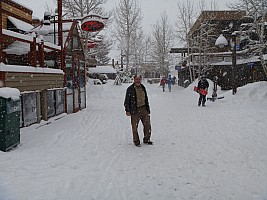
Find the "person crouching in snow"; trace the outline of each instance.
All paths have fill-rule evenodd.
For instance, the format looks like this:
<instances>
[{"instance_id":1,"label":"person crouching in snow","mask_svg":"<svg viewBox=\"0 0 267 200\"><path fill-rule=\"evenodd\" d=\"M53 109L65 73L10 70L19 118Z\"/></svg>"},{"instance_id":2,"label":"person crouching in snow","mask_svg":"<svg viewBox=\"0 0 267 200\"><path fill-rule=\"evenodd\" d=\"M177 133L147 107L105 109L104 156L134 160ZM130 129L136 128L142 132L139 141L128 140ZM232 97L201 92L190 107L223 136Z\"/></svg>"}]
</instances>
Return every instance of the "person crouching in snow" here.
<instances>
[{"instance_id":1,"label":"person crouching in snow","mask_svg":"<svg viewBox=\"0 0 267 200\"><path fill-rule=\"evenodd\" d=\"M141 146L138 133L138 126L140 119L142 123L144 128L144 134L143 143L151 145L154 143L150 141L151 133L150 112L150 108L148 100L148 96L145 87L141 82L141 76L139 75L135 75L134 78L134 83L127 88L124 104L126 113L126 115L131 117L131 121L133 137L133 141L136 146L139 147Z\"/></svg>"},{"instance_id":2,"label":"person crouching in snow","mask_svg":"<svg viewBox=\"0 0 267 200\"><path fill-rule=\"evenodd\" d=\"M165 92L165 85L167 82L166 78L163 76L160 82L163 89L163 92Z\"/></svg>"},{"instance_id":3,"label":"person crouching in snow","mask_svg":"<svg viewBox=\"0 0 267 200\"><path fill-rule=\"evenodd\" d=\"M202 104L203 107L205 107L206 97L206 95L200 93L200 89L204 89L204 90L208 91L209 84L205 76L201 76L200 81L198 83L198 87L197 92L199 93L200 97L199 96L198 106L200 106Z\"/></svg>"}]
</instances>

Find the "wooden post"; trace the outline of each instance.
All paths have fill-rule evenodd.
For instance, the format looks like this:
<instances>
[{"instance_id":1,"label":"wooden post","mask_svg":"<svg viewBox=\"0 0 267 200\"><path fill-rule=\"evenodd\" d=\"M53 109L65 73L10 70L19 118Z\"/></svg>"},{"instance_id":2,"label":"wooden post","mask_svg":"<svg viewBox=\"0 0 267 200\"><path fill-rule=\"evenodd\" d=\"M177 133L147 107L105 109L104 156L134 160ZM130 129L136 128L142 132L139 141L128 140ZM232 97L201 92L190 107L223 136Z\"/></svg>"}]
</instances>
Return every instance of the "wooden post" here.
<instances>
[{"instance_id":1,"label":"wooden post","mask_svg":"<svg viewBox=\"0 0 267 200\"><path fill-rule=\"evenodd\" d=\"M46 121L48 120L47 111L47 90L43 90L41 91L42 105L42 119Z\"/></svg>"},{"instance_id":2,"label":"wooden post","mask_svg":"<svg viewBox=\"0 0 267 200\"><path fill-rule=\"evenodd\" d=\"M62 14L62 0L58 0L58 44L61 48L61 55L60 64L61 68L65 73L65 61L63 59L63 35Z\"/></svg>"},{"instance_id":3,"label":"wooden post","mask_svg":"<svg viewBox=\"0 0 267 200\"><path fill-rule=\"evenodd\" d=\"M30 45L29 60L30 66L34 66L35 67L37 66L36 55L36 35L33 31L32 35L33 37L33 41Z\"/></svg>"},{"instance_id":4,"label":"wooden post","mask_svg":"<svg viewBox=\"0 0 267 200\"><path fill-rule=\"evenodd\" d=\"M31 34L33 35L33 49L31 49L32 53L32 66L36 67L37 66L37 62L36 49L36 34L35 33Z\"/></svg>"},{"instance_id":5,"label":"wooden post","mask_svg":"<svg viewBox=\"0 0 267 200\"><path fill-rule=\"evenodd\" d=\"M2 24L3 23L2 19L3 21L2 16L3 15L2 12L3 14L2 9L2 1L0 1L0 63L3 62L4 58L3 60L3 45L2 47L3 43L2 30Z\"/></svg>"},{"instance_id":6,"label":"wooden post","mask_svg":"<svg viewBox=\"0 0 267 200\"><path fill-rule=\"evenodd\" d=\"M41 41L42 42L38 44L39 62L40 67L44 67L44 44L43 37L40 37Z\"/></svg>"},{"instance_id":7,"label":"wooden post","mask_svg":"<svg viewBox=\"0 0 267 200\"><path fill-rule=\"evenodd\" d=\"M41 109L42 111L41 102L41 94L42 93L38 92L36 94L37 103L36 108L37 106L37 123L40 123L42 118L42 113Z\"/></svg>"},{"instance_id":8,"label":"wooden post","mask_svg":"<svg viewBox=\"0 0 267 200\"><path fill-rule=\"evenodd\" d=\"M66 88L66 72L65 55L64 57L65 53L63 50L63 33L62 16L62 0L58 0L58 44L61 48L60 55L60 66L64 73L64 88ZM67 93L65 89L65 111L67 114Z\"/></svg>"}]
</instances>

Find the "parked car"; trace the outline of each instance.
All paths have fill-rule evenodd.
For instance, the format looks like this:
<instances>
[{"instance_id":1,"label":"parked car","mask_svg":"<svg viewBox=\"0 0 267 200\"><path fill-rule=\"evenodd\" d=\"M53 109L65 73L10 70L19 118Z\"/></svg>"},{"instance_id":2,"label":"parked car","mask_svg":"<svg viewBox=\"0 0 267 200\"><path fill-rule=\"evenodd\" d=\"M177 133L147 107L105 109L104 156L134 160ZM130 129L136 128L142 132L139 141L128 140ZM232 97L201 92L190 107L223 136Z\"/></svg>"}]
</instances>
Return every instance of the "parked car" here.
<instances>
[{"instance_id":1,"label":"parked car","mask_svg":"<svg viewBox=\"0 0 267 200\"><path fill-rule=\"evenodd\" d=\"M103 85L104 84L107 83L107 75L103 74L95 73L91 73L93 74L89 74L89 77L93 79L99 79Z\"/></svg>"}]
</instances>

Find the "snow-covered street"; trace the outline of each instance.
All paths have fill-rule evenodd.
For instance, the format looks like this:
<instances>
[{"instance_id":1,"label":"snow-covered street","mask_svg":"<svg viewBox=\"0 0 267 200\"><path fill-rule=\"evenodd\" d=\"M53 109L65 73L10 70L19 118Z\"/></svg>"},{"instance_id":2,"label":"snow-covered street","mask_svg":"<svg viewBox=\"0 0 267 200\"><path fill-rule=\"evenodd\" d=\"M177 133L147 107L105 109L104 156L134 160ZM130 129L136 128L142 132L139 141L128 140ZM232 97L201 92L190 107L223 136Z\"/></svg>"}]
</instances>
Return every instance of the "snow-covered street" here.
<instances>
[{"instance_id":1,"label":"snow-covered street","mask_svg":"<svg viewBox=\"0 0 267 200\"><path fill-rule=\"evenodd\" d=\"M207 102L207 107L197 107L198 94L192 91L193 85L186 89L174 85L173 91L163 93L159 85L144 82L147 89L151 108L152 138L154 145L150 146L142 144L141 148L135 147L132 141L130 118L125 115L123 103L126 89L129 85L114 86L112 80L105 85L87 85L87 109L71 115L64 115L58 120L52 119L46 124L33 126L21 129L21 145L8 153L0 152L0 200L165 200L169 199L178 200L267 200L267 119L266 115L267 105L267 82L260 82L240 88L235 96L231 96L231 91L224 93L225 98L214 102ZM139 134L141 140L143 135L141 123Z\"/></svg>"}]
</instances>

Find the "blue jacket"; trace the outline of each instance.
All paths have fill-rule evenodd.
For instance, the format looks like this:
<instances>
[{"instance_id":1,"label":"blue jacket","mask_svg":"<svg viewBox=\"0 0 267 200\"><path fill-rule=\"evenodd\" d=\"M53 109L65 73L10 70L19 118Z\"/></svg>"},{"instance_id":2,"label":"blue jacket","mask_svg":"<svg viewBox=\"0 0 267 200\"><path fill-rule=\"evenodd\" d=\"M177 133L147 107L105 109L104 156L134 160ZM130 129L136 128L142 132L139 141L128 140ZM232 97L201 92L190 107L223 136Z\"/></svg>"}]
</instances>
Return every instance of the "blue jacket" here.
<instances>
[{"instance_id":1,"label":"blue jacket","mask_svg":"<svg viewBox=\"0 0 267 200\"><path fill-rule=\"evenodd\" d=\"M172 84L172 78L169 76L167 80L168 85L169 84Z\"/></svg>"}]
</instances>

